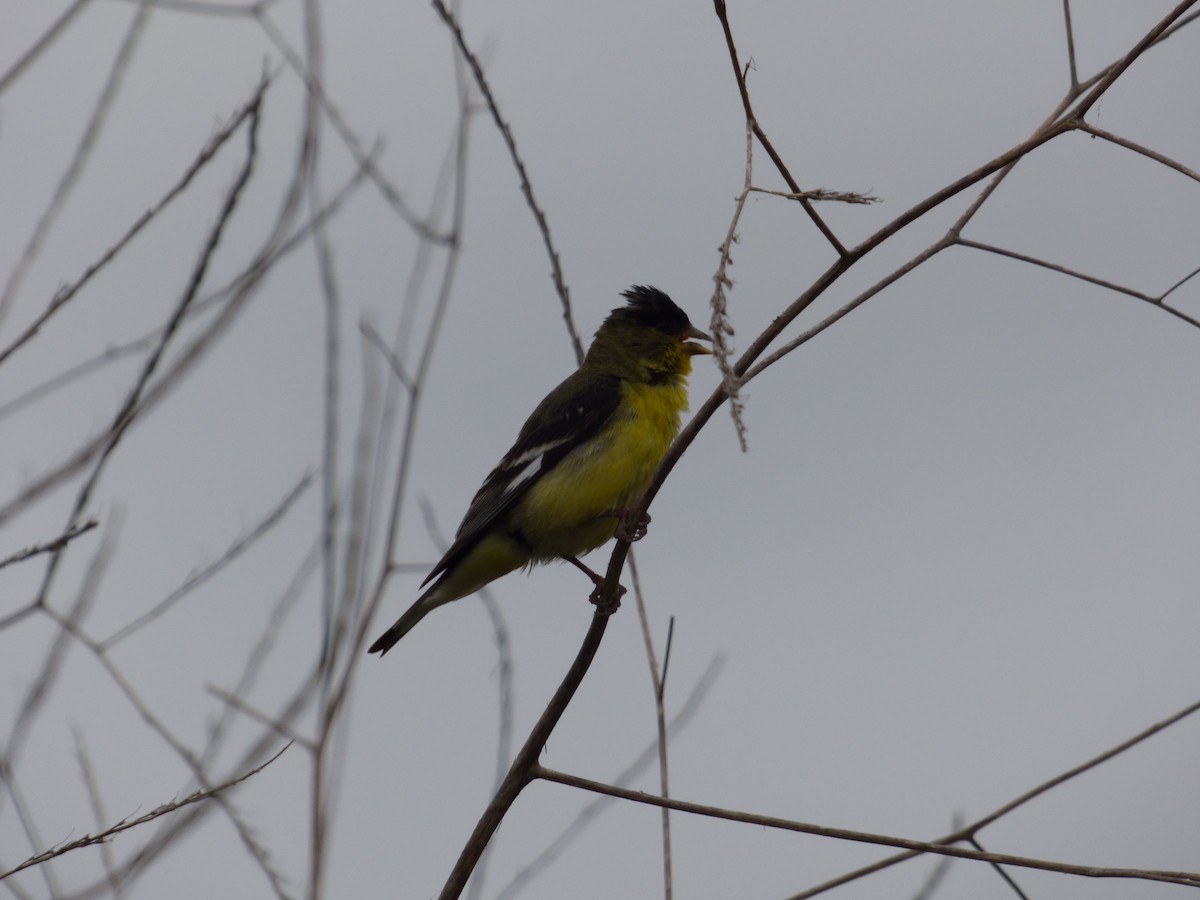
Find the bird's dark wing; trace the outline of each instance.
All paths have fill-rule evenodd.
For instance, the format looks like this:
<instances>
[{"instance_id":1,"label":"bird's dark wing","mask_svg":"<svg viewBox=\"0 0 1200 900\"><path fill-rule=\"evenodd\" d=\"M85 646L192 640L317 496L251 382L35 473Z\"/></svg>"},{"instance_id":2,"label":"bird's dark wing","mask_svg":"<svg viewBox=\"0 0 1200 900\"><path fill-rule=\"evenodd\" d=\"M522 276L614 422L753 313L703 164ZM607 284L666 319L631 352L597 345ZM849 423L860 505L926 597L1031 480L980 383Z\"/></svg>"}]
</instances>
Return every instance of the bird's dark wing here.
<instances>
[{"instance_id":1,"label":"bird's dark wing","mask_svg":"<svg viewBox=\"0 0 1200 900\"><path fill-rule=\"evenodd\" d=\"M528 419L513 446L486 479L473 499L450 548L424 581L422 586L450 568L468 553L496 521L507 512L538 479L556 465L570 452L596 434L610 421L621 400L621 380L612 376L589 377L586 384L581 384L583 373L577 371L551 392Z\"/></svg>"}]
</instances>

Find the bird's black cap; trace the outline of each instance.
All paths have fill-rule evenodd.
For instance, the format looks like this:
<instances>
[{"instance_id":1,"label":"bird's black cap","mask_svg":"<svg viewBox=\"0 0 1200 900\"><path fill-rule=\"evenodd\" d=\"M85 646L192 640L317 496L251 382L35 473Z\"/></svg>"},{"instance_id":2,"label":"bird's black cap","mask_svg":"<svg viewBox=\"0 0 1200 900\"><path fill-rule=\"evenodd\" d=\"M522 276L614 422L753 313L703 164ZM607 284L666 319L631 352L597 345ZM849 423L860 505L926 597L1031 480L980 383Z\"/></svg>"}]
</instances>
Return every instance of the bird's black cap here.
<instances>
[{"instance_id":1,"label":"bird's black cap","mask_svg":"<svg viewBox=\"0 0 1200 900\"><path fill-rule=\"evenodd\" d=\"M685 312L673 302L667 294L655 287L636 285L621 293L629 303L612 311L612 317L626 320L647 327L652 327L669 335L679 335L695 330Z\"/></svg>"}]
</instances>

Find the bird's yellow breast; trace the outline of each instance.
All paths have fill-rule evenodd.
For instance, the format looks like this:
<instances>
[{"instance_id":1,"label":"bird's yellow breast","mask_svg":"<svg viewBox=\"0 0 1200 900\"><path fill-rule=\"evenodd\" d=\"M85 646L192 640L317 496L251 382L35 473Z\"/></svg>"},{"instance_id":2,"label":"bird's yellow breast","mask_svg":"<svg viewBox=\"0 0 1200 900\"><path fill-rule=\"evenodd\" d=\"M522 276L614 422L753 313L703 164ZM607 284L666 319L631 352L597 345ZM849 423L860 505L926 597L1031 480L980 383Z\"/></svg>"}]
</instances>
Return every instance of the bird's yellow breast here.
<instances>
[{"instance_id":1,"label":"bird's yellow breast","mask_svg":"<svg viewBox=\"0 0 1200 900\"><path fill-rule=\"evenodd\" d=\"M535 559L584 555L612 538L619 519L605 513L628 508L642 496L669 445L679 431L682 413L687 407L686 389L681 378L658 384L623 384L623 399L609 424L593 439L576 448L533 485L512 514L513 521L535 549Z\"/></svg>"}]
</instances>

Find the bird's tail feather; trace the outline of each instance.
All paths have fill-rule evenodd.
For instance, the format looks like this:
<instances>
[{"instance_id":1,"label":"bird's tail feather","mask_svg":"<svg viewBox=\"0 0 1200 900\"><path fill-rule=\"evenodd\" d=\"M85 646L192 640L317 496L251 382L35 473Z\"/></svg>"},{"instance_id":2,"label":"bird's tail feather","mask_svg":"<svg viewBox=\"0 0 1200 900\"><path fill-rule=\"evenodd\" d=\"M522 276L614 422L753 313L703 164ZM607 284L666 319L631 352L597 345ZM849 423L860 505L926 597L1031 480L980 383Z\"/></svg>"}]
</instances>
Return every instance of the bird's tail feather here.
<instances>
[{"instance_id":1,"label":"bird's tail feather","mask_svg":"<svg viewBox=\"0 0 1200 900\"><path fill-rule=\"evenodd\" d=\"M393 625L370 646L368 653L379 653L381 657L389 650L430 612L445 602L433 599L431 590L418 599Z\"/></svg>"}]
</instances>

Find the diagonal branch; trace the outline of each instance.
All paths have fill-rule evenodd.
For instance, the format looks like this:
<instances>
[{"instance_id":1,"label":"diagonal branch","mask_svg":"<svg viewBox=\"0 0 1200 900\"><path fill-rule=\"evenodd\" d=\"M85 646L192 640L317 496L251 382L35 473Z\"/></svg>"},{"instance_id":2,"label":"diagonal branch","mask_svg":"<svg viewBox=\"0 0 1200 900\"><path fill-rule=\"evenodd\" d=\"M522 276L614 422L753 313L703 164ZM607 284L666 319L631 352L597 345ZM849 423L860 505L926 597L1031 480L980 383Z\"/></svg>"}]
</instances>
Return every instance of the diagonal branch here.
<instances>
[{"instance_id":1,"label":"diagonal branch","mask_svg":"<svg viewBox=\"0 0 1200 900\"><path fill-rule=\"evenodd\" d=\"M88 282L122 252L129 243L168 206L187 189L196 177L249 117L260 108L271 81L269 77L261 80L252 97L211 137L191 164L179 179L154 205L147 209L101 257L88 266L76 281L60 289L42 312L22 333L0 352L0 363L4 362L19 348L30 341L50 319L66 304L71 301Z\"/></svg>"},{"instance_id":2,"label":"diagonal branch","mask_svg":"<svg viewBox=\"0 0 1200 900\"><path fill-rule=\"evenodd\" d=\"M1037 129L1034 135L922 200L839 257L795 300L778 315L753 341L732 368L736 375L746 376L755 362L784 330L850 268L873 250L926 214L973 185L1013 164L1027 154L1058 136L1079 127L1079 120L1072 116L1060 117ZM714 413L728 398L722 385L710 395L684 427L665 456L634 513L645 511L682 455ZM1079 112L1079 116L1108 89L1136 56L1164 35L1188 8L1200 0L1188 0L1174 9L1141 39L1132 51L1111 67L1092 91L1088 105ZM883 280L890 282L948 245L953 238L953 232ZM623 564L628 545L618 540L609 563L609 580L614 586ZM720 18L724 8L723 0L714 0ZM728 19L721 18L723 28L728 28Z\"/></svg>"},{"instance_id":3,"label":"diagonal branch","mask_svg":"<svg viewBox=\"0 0 1200 900\"><path fill-rule=\"evenodd\" d=\"M616 787L535 765L532 777L631 801L716 818L824 837L894 847L1003 865L1008 865L1094 878L1115 878L1154 881L1200 887L1200 872L1088 866L1036 858L986 852L886 835L818 825L701 804L662 798L658 796Z\"/></svg>"},{"instance_id":4,"label":"diagonal branch","mask_svg":"<svg viewBox=\"0 0 1200 900\"><path fill-rule=\"evenodd\" d=\"M964 247L980 250L1044 268L1135 298L1167 312L1200 329L1200 321L1163 303L1166 294L1188 279L1183 279L1161 296L1156 297L1097 277L1031 256L992 245L959 237L954 243ZM1188 278L1197 273L1193 272Z\"/></svg>"},{"instance_id":5,"label":"diagonal branch","mask_svg":"<svg viewBox=\"0 0 1200 900\"><path fill-rule=\"evenodd\" d=\"M534 216L552 265L552 279L562 304L564 321L578 362L582 363L584 352L574 320L569 294L560 265L559 255L554 246L546 218L533 193L533 189L523 162L518 152L511 129L501 116L497 105L480 64L467 45L461 28L454 16L441 0L432 0L432 4L439 15L452 32L460 50L467 62L510 154L520 180L522 192Z\"/></svg>"},{"instance_id":6,"label":"diagonal branch","mask_svg":"<svg viewBox=\"0 0 1200 900\"><path fill-rule=\"evenodd\" d=\"M951 843L972 838L985 827L1050 790L1087 772L1112 759L1200 710L1200 701L1186 707L1079 765L1048 780L1024 793L973 822L946 835L934 842L938 844ZM912 858L919 853L905 852L888 858L816 886L794 896L788 900L805 900L838 886Z\"/></svg>"},{"instance_id":7,"label":"diagonal branch","mask_svg":"<svg viewBox=\"0 0 1200 900\"><path fill-rule=\"evenodd\" d=\"M13 868L0 873L0 880L21 871L77 849L107 842L117 835L159 818L169 813L214 797L242 783L260 772L280 757L291 746L290 742L262 764L228 781L204 790L197 790L181 800L167 802L136 818L123 820L98 833L90 834L57 846L27 859Z\"/></svg>"},{"instance_id":8,"label":"diagonal branch","mask_svg":"<svg viewBox=\"0 0 1200 900\"><path fill-rule=\"evenodd\" d=\"M1065 118L1075 122L1081 122L1092 107L1127 69L1138 58L1161 38L1167 35L1172 27L1190 8L1196 4L1197 0L1183 0L1141 38L1126 55L1106 69L1095 85L1089 89L1083 100Z\"/></svg>"},{"instance_id":9,"label":"diagonal branch","mask_svg":"<svg viewBox=\"0 0 1200 900\"><path fill-rule=\"evenodd\" d=\"M26 548L0 560L0 568L23 561L39 554L58 551L73 539L97 527L99 523L94 518L86 521L77 523L70 527L63 533L52 540Z\"/></svg>"},{"instance_id":10,"label":"diagonal branch","mask_svg":"<svg viewBox=\"0 0 1200 900\"><path fill-rule=\"evenodd\" d=\"M754 134L807 214L839 256L845 257L848 251L816 211L759 124L752 107L746 83L745 72L740 62L729 22L725 0L713 0L716 13L721 23L739 91L746 119Z\"/></svg>"},{"instance_id":11,"label":"diagonal branch","mask_svg":"<svg viewBox=\"0 0 1200 900\"><path fill-rule=\"evenodd\" d=\"M440 900L456 900L461 894L487 844L521 791L531 782L538 767L538 757L577 690L593 659L603 637L612 609L607 609L602 603L597 605L591 624L576 657L559 687L531 731L525 743L515 758L503 782L481 817L451 872L439 896Z\"/></svg>"},{"instance_id":12,"label":"diagonal branch","mask_svg":"<svg viewBox=\"0 0 1200 900\"><path fill-rule=\"evenodd\" d=\"M62 175L48 204L37 221L34 229L0 291L0 323L4 320L18 294L25 277L35 261L73 191L83 174L108 120L108 115L114 104L131 64L141 37L148 23L153 3L142 2L127 30L111 66L106 80L66 170ZM76 10L73 8L53 26L49 34L51 41Z\"/></svg>"},{"instance_id":13,"label":"diagonal branch","mask_svg":"<svg viewBox=\"0 0 1200 900\"><path fill-rule=\"evenodd\" d=\"M1140 154L1164 166L1172 169L1195 181L1200 182L1200 173L1158 152L1086 122L1080 122L1078 126L1079 130Z\"/></svg>"}]
</instances>

